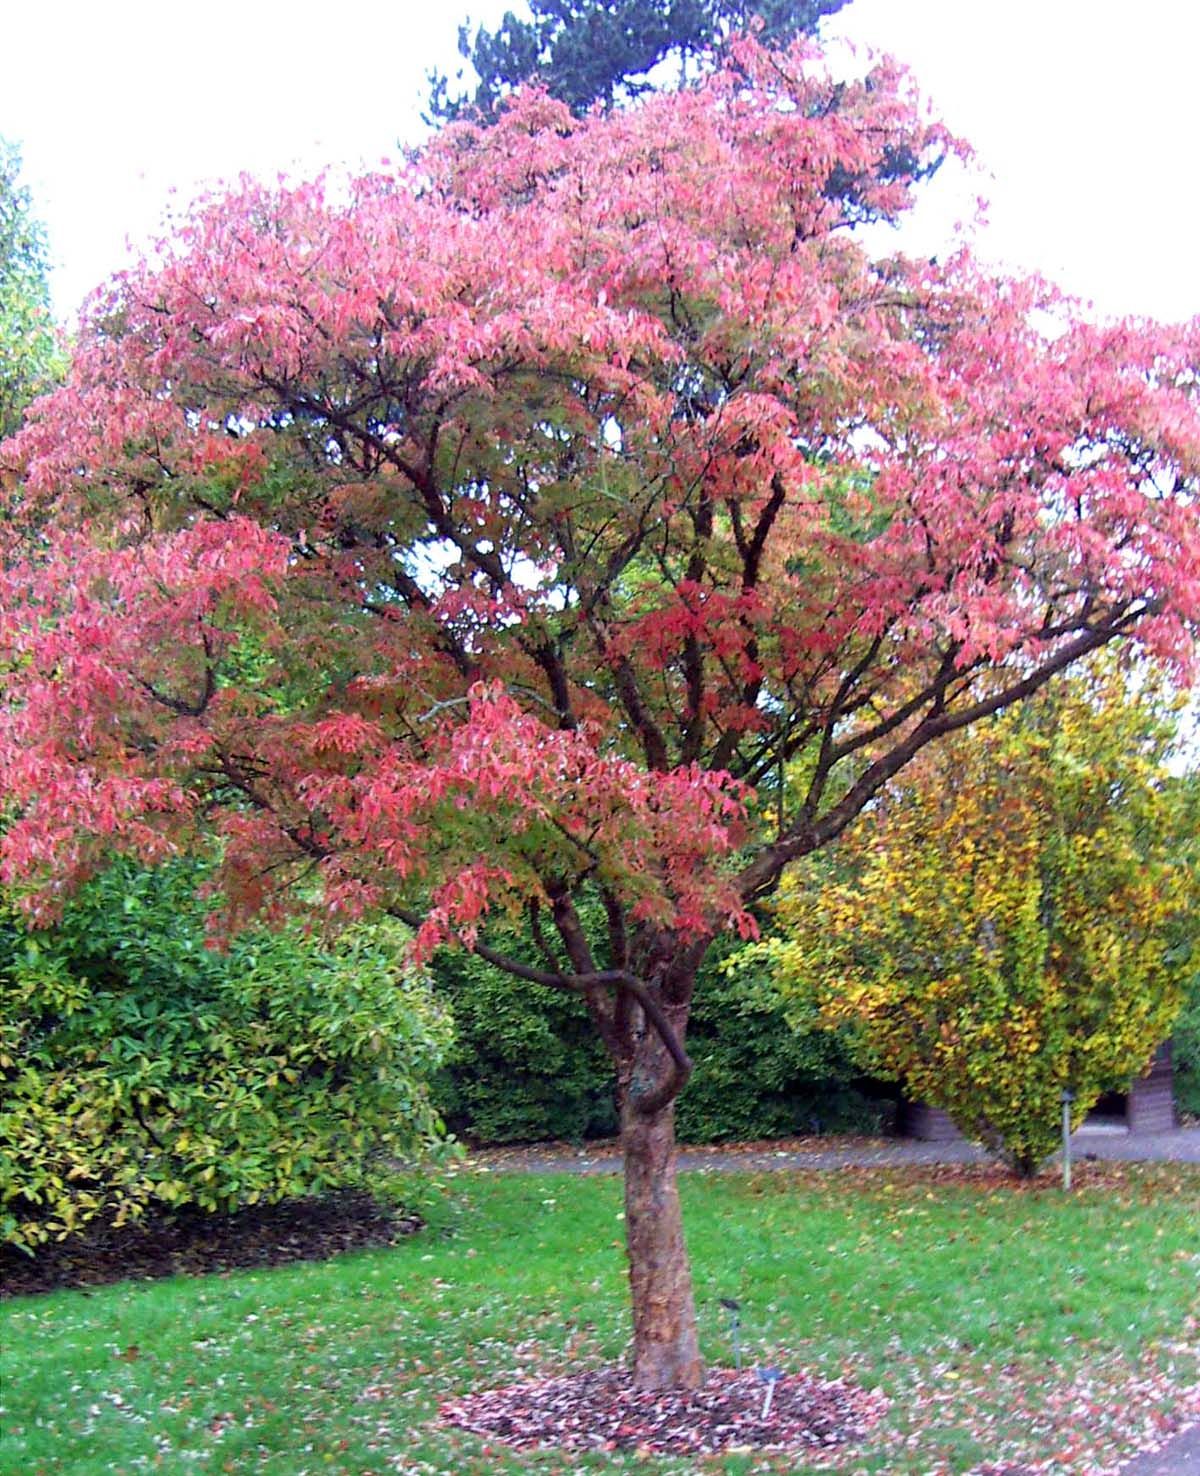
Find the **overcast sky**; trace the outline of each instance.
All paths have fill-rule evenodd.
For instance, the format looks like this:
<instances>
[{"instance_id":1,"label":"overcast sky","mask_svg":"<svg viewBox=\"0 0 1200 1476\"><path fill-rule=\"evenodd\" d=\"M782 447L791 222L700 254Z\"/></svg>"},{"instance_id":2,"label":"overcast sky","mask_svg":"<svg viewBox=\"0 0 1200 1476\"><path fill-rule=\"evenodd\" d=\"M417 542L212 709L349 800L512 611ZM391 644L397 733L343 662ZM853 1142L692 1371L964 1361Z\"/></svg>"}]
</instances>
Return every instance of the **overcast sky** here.
<instances>
[{"instance_id":1,"label":"overcast sky","mask_svg":"<svg viewBox=\"0 0 1200 1476\"><path fill-rule=\"evenodd\" d=\"M201 5L125 0L76 4L45 1L10 11L2 25L7 64L0 92L0 134L21 143L37 210L50 229L58 309L67 316L87 290L123 263L127 236L135 243L152 235L174 189L186 199L203 182L239 173L312 172L324 164L375 163L422 133L419 116L429 66L453 67L460 0L340 0L336 3L207 0ZM992 200L986 254L1051 276L1105 313L1185 317L1200 311L1200 192L1197 188L1195 67L1200 51L1200 9L1184 0L1145 0L1133 7L1096 0L855 0L826 26L827 35L890 51L907 61L942 116L975 145L983 173L971 183L939 178L913 245L936 252L980 191ZM517 0L469 0L472 19L493 22Z\"/></svg>"}]
</instances>

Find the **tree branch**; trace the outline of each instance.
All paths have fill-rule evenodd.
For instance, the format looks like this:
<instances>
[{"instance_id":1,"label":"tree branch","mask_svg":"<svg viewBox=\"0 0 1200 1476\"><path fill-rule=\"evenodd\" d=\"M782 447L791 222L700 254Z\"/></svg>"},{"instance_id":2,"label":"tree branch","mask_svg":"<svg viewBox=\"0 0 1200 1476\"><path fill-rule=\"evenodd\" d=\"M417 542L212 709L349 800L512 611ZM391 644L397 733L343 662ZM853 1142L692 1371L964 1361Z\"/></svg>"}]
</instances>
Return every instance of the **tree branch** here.
<instances>
[{"instance_id":1,"label":"tree branch","mask_svg":"<svg viewBox=\"0 0 1200 1476\"><path fill-rule=\"evenodd\" d=\"M911 761L921 749L936 738L963 729L1027 697L1074 662L1105 644L1162 606L1155 600L1116 611L1104 622L1080 633L1022 679L956 712L945 710L936 693L930 695L931 712L900 743L867 767L843 798L819 819L804 814L781 840L765 848L745 867L735 883L744 902L765 895L774 887L786 864L817 849L841 833L881 788Z\"/></svg>"},{"instance_id":2,"label":"tree branch","mask_svg":"<svg viewBox=\"0 0 1200 1476\"><path fill-rule=\"evenodd\" d=\"M477 941L472 950L485 961L516 977L545 986L583 995L596 988L612 988L632 995L659 1036L672 1062L672 1073L652 1091L637 1099L636 1108L642 1115L651 1115L674 1098L687 1082L694 1068L669 1020L643 981L624 968L572 973L538 968L502 954ZM421 915L406 908L394 906L388 910L400 920L418 928L423 922ZM555 918L561 933L563 925Z\"/></svg>"}]
</instances>

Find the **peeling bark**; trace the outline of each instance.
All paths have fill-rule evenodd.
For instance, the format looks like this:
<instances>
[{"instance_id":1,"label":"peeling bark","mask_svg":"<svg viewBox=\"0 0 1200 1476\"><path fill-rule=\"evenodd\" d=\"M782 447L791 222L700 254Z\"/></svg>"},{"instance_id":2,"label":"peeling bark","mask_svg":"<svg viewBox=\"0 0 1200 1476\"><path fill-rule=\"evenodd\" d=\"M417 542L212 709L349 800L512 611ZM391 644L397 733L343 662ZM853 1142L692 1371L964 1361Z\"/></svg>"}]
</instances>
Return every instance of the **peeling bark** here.
<instances>
[{"instance_id":1,"label":"peeling bark","mask_svg":"<svg viewBox=\"0 0 1200 1476\"><path fill-rule=\"evenodd\" d=\"M692 1286L677 1189L675 1158L674 1101L650 1115L641 1114L627 1102L622 1111L627 1249L634 1324L634 1384L640 1388L698 1388L704 1381L704 1366L699 1353Z\"/></svg>"},{"instance_id":2,"label":"peeling bark","mask_svg":"<svg viewBox=\"0 0 1200 1476\"><path fill-rule=\"evenodd\" d=\"M622 1030L615 1054L624 1158L626 1233L633 1320L633 1375L637 1388L699 1388L706 1373L699 1352L692 1285L676 1180L675 1100L691 1069L684 1046L696 970L705 947L697 941L681 946L677 936L644 932L637 941L635 956L642 983L635 995L623 990ZM654 1020L645 1011L650 1003Z\"/></svg>"}]
</instances>

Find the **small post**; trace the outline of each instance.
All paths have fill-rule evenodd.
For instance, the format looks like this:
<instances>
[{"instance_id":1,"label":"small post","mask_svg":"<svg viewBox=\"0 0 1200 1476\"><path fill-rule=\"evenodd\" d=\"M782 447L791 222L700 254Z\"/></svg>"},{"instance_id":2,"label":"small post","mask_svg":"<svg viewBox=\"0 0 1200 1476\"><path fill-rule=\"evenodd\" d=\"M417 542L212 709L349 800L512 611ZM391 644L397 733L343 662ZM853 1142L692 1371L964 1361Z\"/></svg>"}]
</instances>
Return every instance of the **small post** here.
<instances>
[{"instance_id":1,"label":"small post","mask_svg":"<svg viewBox=\"0 0 1200 1476\"><path fill-rule=\"evenodd\" d=\"M735 1299L723 1297L719 1299L721 1305L729 1315L730 1332L735 1360L735 1369L741 1371L741 1356L739 1336L740 1314L740 1302Z\"/></svg>"},{"instance_id":2,"label":"small post","mask_svg":"<svg viewBox=\"0 0 1200 1476\"><path fill-rule=\"evenodd\" d=\"M1063 1191L1070 1191L1071 1185L1070 1119L1071 1105L1074 1099L1074 1095L1070 1088L1064 1088L1061 1093L1062 1115L1062 1140L1063 1144L1062 1155Z\"/></svg>"}]
</instances>

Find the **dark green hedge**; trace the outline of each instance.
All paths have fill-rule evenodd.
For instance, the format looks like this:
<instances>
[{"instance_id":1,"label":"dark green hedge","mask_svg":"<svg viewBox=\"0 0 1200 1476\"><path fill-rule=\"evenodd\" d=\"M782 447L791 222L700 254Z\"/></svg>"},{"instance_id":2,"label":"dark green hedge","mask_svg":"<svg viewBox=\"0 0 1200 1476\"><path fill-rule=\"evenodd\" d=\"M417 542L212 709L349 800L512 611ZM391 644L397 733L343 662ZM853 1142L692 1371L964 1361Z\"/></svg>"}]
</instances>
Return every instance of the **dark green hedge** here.
<instances>
[{"instance_id":1,"label":"dark green hedge","mask_svg":"<svg viewBox=\"0 0 1200 1476\"><path fill-rule=\"evenodd\" d=\"M495 1144L607 1136L616 1130L610 1063L578 999L503 975L471 954L440 955L433 965L441 995L449 1000L455 1023L455 1042L434 1086L434 1096L452 1130L474 1142ZM682 1141L707 1142L777 1137L812 1131L872 1130L880 1126L881 1110L856 1084L857 1072L840 1037L788 1024L768 975L748 969L727 975L719 947L709 956L698 986L687 1046L697 1068L678 1106L678 1130ZM503 946L522 952L520 940L509 937Z\"/></svg>"},{"instance_id":2,"label":"dark green hedge","mask_svg":"<svg viewBox=\"0 0 1200 1476\"><path fill-rule=\"evenodd\" d=\"M456 952L438 956L433 965L439 996L450 1004L455 1032L445 1065L432 1081L433 1098L451 1131L478 1143L505 1143L604 1136L615 1129L607 1058L580 1002L570 995L503 975L474 956Z\"/></svg>"}]
</instances>

